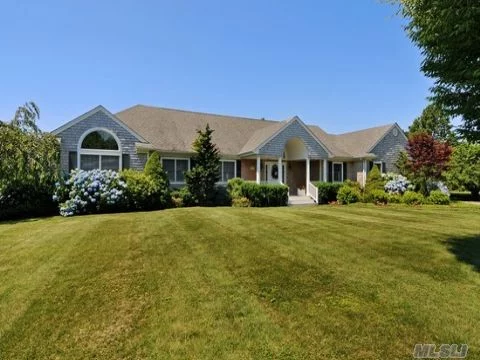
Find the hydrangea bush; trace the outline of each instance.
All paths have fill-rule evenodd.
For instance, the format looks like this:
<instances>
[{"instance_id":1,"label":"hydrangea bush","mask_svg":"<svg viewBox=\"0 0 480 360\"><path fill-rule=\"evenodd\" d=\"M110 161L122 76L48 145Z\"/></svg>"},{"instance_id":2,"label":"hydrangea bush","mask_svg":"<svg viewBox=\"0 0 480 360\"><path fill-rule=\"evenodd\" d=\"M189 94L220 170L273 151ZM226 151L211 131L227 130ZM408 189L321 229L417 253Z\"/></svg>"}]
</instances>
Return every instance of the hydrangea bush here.
<instances>
[{"instance_id":1,"label":"hydrangea bush","mask_svg":"<svg viewBox=\"0 0 480 360\"><path fill-rule=\"evenodd\" d=\"M408 190L412 190L412 185L410 181L405 177L401 175L397 174L392 174L388 175L387 173L387 178L388 180L384 187L385 191L386 192L390 194L402 194L406 192Z\"/></svg>"},{"instance_id":2,"label":"hydrangea bush","mask_svg":"<svg viewBox=\"0 0 480 360\"><path fill-rule=\"evenodd\" d=\"M80 170L72 170L69 177L65 182L56 184L56 190L52 200L59 202L60 214L63 216L72 216L78 214L109 211L121 209L125 203L125 191L127 186L118 173L111 170L92 170L88 171Z\"/></svg>"},{"instance_id":3,"label":"hydrangea bush","mask_svg":"<svg viewBox=\"0 0 480 360\"><path fill-rule=\"evenodd\" d=\"M428 182L427 185L427 189L429 193L436 190L440 191L441 193L445 195L450 196L450 193L448 187L441 181L437 181L435 182Z\"/></svg>"}]
</instances>

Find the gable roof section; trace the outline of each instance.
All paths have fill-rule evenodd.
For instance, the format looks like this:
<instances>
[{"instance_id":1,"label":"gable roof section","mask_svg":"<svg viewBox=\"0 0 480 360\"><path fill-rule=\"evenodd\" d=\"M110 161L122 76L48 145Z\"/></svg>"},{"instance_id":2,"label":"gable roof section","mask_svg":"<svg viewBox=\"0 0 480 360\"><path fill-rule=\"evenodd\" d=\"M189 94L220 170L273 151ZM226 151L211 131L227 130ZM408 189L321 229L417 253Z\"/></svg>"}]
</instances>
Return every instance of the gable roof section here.
<instances>
[{"instance_id":1,"label":"gable roof section","mask_svg":"<svg viewBox=\"0 0 480 360\"><path fill-rule=\"evenodd\" d=\"M395 124L386 125L375 127L347 133L336 135L330 135L333 143L337 147L348 153L354 157L363 157L368 155L376 144L382 139Z\"/></svg>"},{"instance_id":2,"label":"gable roof section","mask_svg":"<svg viewBox=\"0 0 480 360\"><path fill-rule=\"evenodd\" d=\"M294 117L287 121L279 122L276 124L256 131L253 135L241 150L240 154L252 153L256 153L260 149L266 144L273 139L292 124L296 122L306 131L321 148L328 154L333 155L329 149L315 134L310 127L307 126L298 116L294 116Z\"/></svg>"},{"instance_id":3,"label":"gable roof section","mask_svg":"<svg viewBox=\"0 0 480 360\"><path fill-rule=\"evenodd\" d=\"M130 128L123 122L101 105L100 105L70 121L56 129L52 131L52 134L58 135L67 129L71 127L85 119L86 119L100 111L107 115L111 120L115 122L126 130L130 133L141 142L148 142L143 137L136 132Z\"/></svg>"}]
</instances>

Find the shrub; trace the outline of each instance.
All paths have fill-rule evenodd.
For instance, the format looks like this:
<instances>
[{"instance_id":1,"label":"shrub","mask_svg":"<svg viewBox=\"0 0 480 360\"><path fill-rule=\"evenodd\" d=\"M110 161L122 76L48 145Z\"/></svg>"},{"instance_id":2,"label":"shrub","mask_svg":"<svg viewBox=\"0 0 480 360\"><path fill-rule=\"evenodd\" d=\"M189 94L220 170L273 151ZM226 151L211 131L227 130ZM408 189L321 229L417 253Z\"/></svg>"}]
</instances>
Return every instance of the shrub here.
<instances>
[{"instance_id":1,"label":"shrub","mask_svg":"<svg viewBox=\"0 0 480 360\"><path fill-rule=\"evenodd\" d=\"M2 187L0 184L0 220L7 219L22 218L32 216L39 216L54 215L58 209L57 205L52 199L52 192L55 188L54 184L49 185L45 184L38 184L8 179Z\"/></svg>"},{"instance_id":2,"label":"shrub","mask_svg":"<svg viewBox=\"0 0 480 360\"><path fill-rule=\"evenodd\" d=\"M450 202L450 197L439 190L432 190L428 198L428 202L432 204L441 205L448 205Z\"/></svg>"},{"instance_id":3,"label":"shrub","mask_svg":"<svg viewBox=\"0 0 480 360\"><path fill-rule=\"evenodd\" d=\"M450 199L452 200L459 201L472 201L474 200L470 192L454 191L452 191L450 195Z\"/></svg>"},{"instance_id":4,"label":"shrub","mask_svg":"<svg viewBox=\"0 0 480 360\"><path fill-rule=\"evenodd\" d=\"M402 195L397 193L392 193L388 194L388 203L397 204L403 203L402 202Z\"/></svg>"},{"instance_id":5,"label":"shrub","mask_svg":"<svg viewBox=\"0 0 480 360\"><path fill-rule=\"evenodd\" d=\"M373 189L364 195L364 201L366 202L370 202L376 204L387 204L389 200L389 194L382 190L377 189Z\"/></svg>"},{"instance_id":6,"label":"shrub","mask_svg":"<svg viewBox=\"0 0 480 360\"><path fill-rule=\"evenodd\" d=\"M180 208L183 207L183 199L179 191L173 191L171 194L172 206L176 208Z\"/></svg>"},{"instance_id":7,"label":"shrub","mask_svg":"<svg viewBox=\"0 0 480 360\"><path fill-rule=\"evenodd\" d=\"M227 186L227 190L230 195L232 199L239 197L241 197L241 185L245 182L243 179L239 178L233 178L228 181Z\"/></svg>"},{"instance_id":8,"label":"shrub","mask_svg":"<svg viewBox=\"0 0 480 360\"><path fill-rule=\"evenodd\" d=\"M343 185L344 184L340 183L318 182L313 183L318 189L318 193L319 203L324 204L326 204L337 200L337 195L339 190Z\"/></svg>"},{"instance_id":9,"label":"shrub","mask_svg":"<svg viewBox=\"0 0 480 360\"><path fill-rule=\"evenodd\" d=\"M339 189L339 190L337 194L337 199L340 204L349 204L358 202L361 196L360 190L355 187L350 186L346 184Z\"/></svg>"},{"instance_id":10,"label":"shrub","mask_svg":"<svg viewBox=\"0 0 480 360\"><path fill-rule=\"evenodd\" d=\"M150 155L146 164L144 170L145 175L150 176L159 186L169 190L170 185L169 183L168 176L165 171L164 171L160 161L159 155L156 151Z\"/></svg>"},{"instance_id":11,"label":"shrub","mask_svg":"<svg viewBox=\"0 0 480 360\"><path fill-rule=\"evenodd\" d=\"M151 210L162 209L168 207L170 200L169 190L164 181L159 179L157 176L153 177L143 172L132 170L123 170L120 177L125 181L126 187L124 194L126 198L126 208L129 210Z\"/></svg>"},{"instance_id":12,"label":"shrub","mask_svg":"<svg viewBox=\"0 0 480 360\"><path fill-rule=\"evenodd\" d=\"M432 181L426 183L428 193L430 194L430 192L437 190L441 192L443 194L449 196L450 194L450 192L447 186L441 181Z\"/></svg>"},{"instance_id":13,"label":"shrub","mask_svg":"<svg viewBox=\"0 0 480 360\"><path fill-rule=\"evenodd\" d=\"M406 192L411 186L410 180L408 182L407 178L401 175L392 175L386 184L385 183L384 189L387 193L394 194L402 194Z\"/></svg>"},{"instance_id":14,"label":"shrub","mask_svg":"<svg viewBox=\"0 0 480 360\"><path fill-rule=\"evenodd\" d=\"M195 205L193 200L192 195L189 190L189 189L185 186L181 188L176 190L171 193L172 205L175 207L186 207Z\"/></svg>"},{"instance_id":15,"label":"shrub","mask_svg":"<svg viewBox=\"0 0 480 360\"><path fill-rule=\"evenodd\" d=\"M384 190L384 181L382 177L382 175L379 169L375 164L372 169L370 171L367 176L365 187L365 192L369 192L373 190Z\"/></svg>"},{"instance_id":16,"label":"shrub","mask_svg":"<svg viewBox=\"0 0 480 360\"><path fill-rule=\"evenodd\" d=\"M252 205L251 201L248 198L244 197L237 197L232 200L232 206L235 207L251 207Z\"/></svg>"},{"instance_id":17,"label":"shrub","mask_svg":"<svg viewBox=\"0 0 480 360\"><path fill-rule=\"evenodd\" d=\"M419 205L424 204L425 200L424 196L420 193L419 193L412 191L406 191L403 196L402 198L402 202L409 205Z\"/></svg>"},{"instance_id":18,"label":"shrub","mask_svg":"<svg viewBox=\"0 0 480 360\"><path fill-rule=\"evenodd\" d=\"M286 185L274 184L258 184L254 182L246 181L239 179L232 179L227 186L228 189L233 202L238 198L243 197L247 198L251 203L251 206L256 207L263 207L284 206L288 205L288 188Z\"/></svg>"},{"instance_id":19,"label":"shrub","mask_svg":"<svg viewBox=\"0 0 480 360\"><path fill-rule=\"evenodd\" d=\"M72 170L69 178L64 183L57 183L56 191L52 199L59 202L60 214L63 216L72 216L76 214L125 210L127 203L125 195L126 183L122 180L117 172L109 170L93 170L89 171L79 170Z\"/></svg>"},{"instance_id":20,"label":"shrub","mask_svg":"<svg viewBox=\"0 0 480 360\"><path fill-rule=\"evenodd\" d=\"M227 187L222 185L217 185L215 188L214 205L217 206L231 206L232 202L232 199L228 191L227 192Z\"/></svg>"}]
</instances>

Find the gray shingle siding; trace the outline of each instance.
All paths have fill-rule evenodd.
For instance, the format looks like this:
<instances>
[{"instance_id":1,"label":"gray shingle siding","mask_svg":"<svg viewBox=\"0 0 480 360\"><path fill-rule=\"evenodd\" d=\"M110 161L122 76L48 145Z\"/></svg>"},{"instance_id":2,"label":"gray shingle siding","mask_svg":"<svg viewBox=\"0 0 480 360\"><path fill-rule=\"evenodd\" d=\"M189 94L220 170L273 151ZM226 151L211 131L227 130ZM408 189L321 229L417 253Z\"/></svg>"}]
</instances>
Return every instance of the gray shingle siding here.
<instances>
[{"instance_id":1,"label":"gray shingle siding","mask_svg":"<svg viewBox=\"0 0 480 360\"><path fill-rule=\"evenodd\" d=\"M310 157L319 159L328 157L328 153L326 151L310 133L297 121L293 121L278 134L271 139L265 144L260 147L259 154L264 155L269 155L279 157L284 153L286 143L292 138L298 137L298 138L302 139L309 153Z\"/></svg>"},{"instance_id":2,"label":"gray shingle siding","mask_svg":"<svg viewBox=\"0 0 480 360\"><path fill-rule=\"evenodd\" d=\"M95 128L104 128L109 130L116 134L121 144L122 154L129 154L130 158L130 167L139 170L143 169L147 158L146 154L137 154L135 144L139 140L127 130L114 121L102 111L98 111L88 117L59 133L57 137L61 138L61 169L67 173L69 164L69 152L73 151L77 152L77 147L80 137L89 130Z\"/></svg>"},{"instance_id":3,"label":"gray shingle siding","mask_svg":"<svg viewBox=\"0 0 480 360\"><path fill-rule=\"evenodd\" d=\"M400 131L403 131L395 126L391 129L389 131L381 141L370 151L378 157L374 161L382 161L384 164L384 172L393 172L397 171L397 170L394 164L398 158L399 153L406 148L407 141ZM396 136L393 135L393 130L398 129L398 135Z\"/></svg>"}]
</instances>

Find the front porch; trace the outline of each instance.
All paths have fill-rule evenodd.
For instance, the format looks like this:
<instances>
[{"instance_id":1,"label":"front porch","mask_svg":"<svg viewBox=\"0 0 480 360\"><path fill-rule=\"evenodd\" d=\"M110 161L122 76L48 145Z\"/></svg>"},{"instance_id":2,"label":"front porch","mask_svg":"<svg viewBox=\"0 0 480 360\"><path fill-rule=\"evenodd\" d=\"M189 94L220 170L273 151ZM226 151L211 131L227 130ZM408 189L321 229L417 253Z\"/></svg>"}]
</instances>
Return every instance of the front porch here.
<instances>
[{"instance_id":1,"label":"front porch","mask_svg":"<svg viewBox=\"0 0 480 360\"><path fill-rule=\"evenodd\" d=\"M259 183L286 184L289 188L289 196L297 196L302 197L315 195L310 193L309 186L312 182L321 181L328 181L328 160L321 159L288 160L283 158L275 159L271 157L261 157L259 156L255 159L241 159L241 170L242 178Z\"/></svg>"},{"instance_id":2,"label":"front porch","mask_svg":"<svg viewBox=\"0 0 480 360\"><path fill-rule=\"evenodd\" d=\"M241 155L241 177L246 180L269 183L286 184L289 188L289 196L307 196L318 202L318 189L311 183L316 181L331 182L342 182L348 177L363 184L366 177L365 163L364 159L355 159L351 157L344 157L334 156L299 118L294 117L279 128L275 128L268 132L263 131L257 132L250 142L245 145Z\"/></svg>"}]
</instances>

